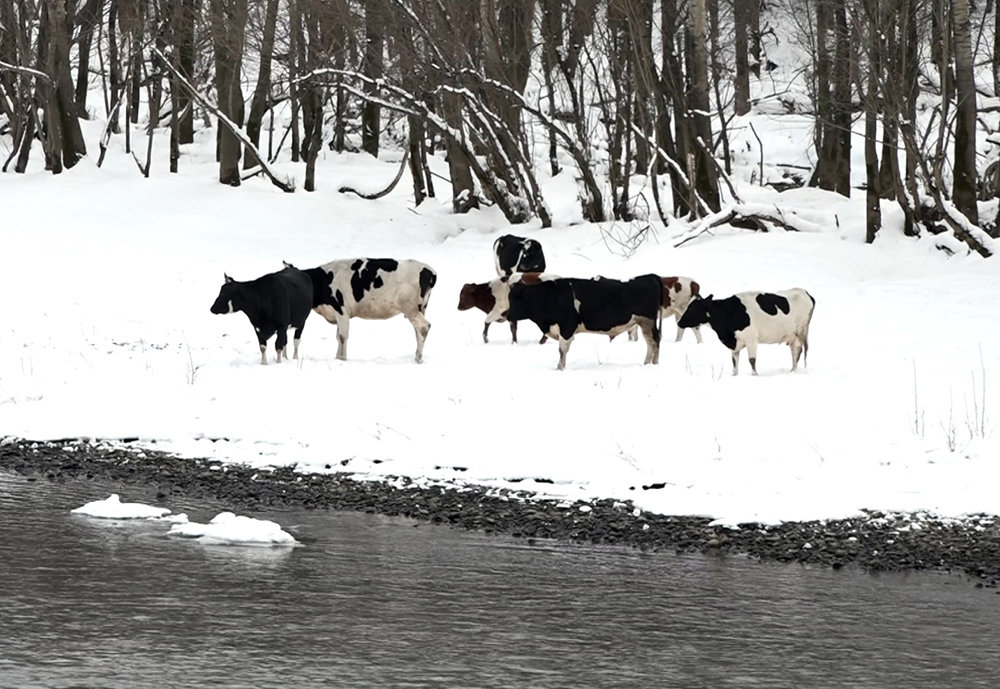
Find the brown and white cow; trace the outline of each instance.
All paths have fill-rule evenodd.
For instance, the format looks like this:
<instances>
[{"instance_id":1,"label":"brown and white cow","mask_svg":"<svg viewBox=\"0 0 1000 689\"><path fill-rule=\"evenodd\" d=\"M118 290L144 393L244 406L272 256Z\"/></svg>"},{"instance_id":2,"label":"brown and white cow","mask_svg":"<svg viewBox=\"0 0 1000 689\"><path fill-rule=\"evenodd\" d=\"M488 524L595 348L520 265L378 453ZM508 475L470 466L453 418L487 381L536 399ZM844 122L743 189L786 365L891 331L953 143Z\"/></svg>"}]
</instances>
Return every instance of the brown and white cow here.
<instances>
[{"instance_id":1,"label":"brown and white cow","mask_svg":"<svg viewBox=\"0 0 1000 689\"><path fill-rule=\"evenodd\" d=\"M661 316L665 319L672 316L678 321L687 309L692 299L699 298L700 288L698 283L689 277L676 276L661 278L664 286L663 299L661 310ZM636 341L638 337L637 328L633 327L628 334L629 341ZM697 343L702 344L702 337L700 333L700 326L693 327ZM678 326L675 341L678 342L682 339L685 329Z\"/></svg>"},{"instance_id":2,"label":"brown and white cow","mask_svg":"<svg viewBox=\"0 0 1000 689\"><path fill-rule=\"evenodd\" d=\"M485 283L467 283L461 288L458 309L464 311L475 307L487 314L484 325L483 334L483 342L488 344L488 331L491 323L509 321L505 314L509 308L509 299L510 285L520 283L532 285L544 281L558 279L558 276L549 273L533 272L524 272L500 277ZM517 321L509 320L513 344L517 342ZM543 333L540 343L544 343L548 337Z\"/></svg>"}]
</instances>

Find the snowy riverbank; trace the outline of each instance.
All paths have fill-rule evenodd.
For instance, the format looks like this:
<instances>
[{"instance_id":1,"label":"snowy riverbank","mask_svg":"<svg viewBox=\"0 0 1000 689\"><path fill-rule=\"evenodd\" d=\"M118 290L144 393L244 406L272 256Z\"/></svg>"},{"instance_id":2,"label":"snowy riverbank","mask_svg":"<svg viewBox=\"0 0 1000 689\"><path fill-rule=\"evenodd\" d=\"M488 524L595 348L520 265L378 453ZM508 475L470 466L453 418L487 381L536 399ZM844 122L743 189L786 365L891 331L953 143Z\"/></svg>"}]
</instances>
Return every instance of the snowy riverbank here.
<instances>
[{"instance_id":1,"label":"snowy riverbank","mask_svg":"<svg viewBox=\"0 0 1000 689\"><path fill-rule=\"evenodd\" d=\"M708 517L660 515L642 511L629 501L603 500L569 502L543 499L527 491L498 490L465 485L461 487L420 485L401 477L383 481L359 481L344 473L302 474L289 467L267 470L210 461L183 459L125 444L94 443L83 441L33 443L7 438L0 446L0 470L15 471L31 480L62 481L90 479L145 488L151 503L173 496L217 499L242 510L300 507L365 511L527 539L552 539L627 546L651 551L743 555L758 559L833 567L858 567L867 571L939 570L968 575L979 587L996 588L1000 582L1000 519L990 515L971 515L961 519L940 519L924 514L868 512L849 519L784 523L780 525L742 524L736 527L715 526ZM646 492L660 489L647 485Z\"/></svg>"}]
</instances>

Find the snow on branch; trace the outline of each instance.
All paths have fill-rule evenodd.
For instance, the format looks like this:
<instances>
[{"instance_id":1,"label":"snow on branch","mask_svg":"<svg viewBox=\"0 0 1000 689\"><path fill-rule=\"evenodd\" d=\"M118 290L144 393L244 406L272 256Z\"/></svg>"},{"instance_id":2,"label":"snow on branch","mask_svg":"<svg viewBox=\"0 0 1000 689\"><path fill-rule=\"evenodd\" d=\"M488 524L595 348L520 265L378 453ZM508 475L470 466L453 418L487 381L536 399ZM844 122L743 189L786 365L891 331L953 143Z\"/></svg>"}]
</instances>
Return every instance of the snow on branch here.
<instances>
[{"instance_id":1,"label":"snow on branch","mask_svg":"<svg viewBox=\"0 0 1000 689\"><path fill-rule=\"evenodd\" d=\"M762 204L753 204L740 203L729 205L718 212L703 218L688 231L674 237L674 249L704 234L708 234L716 227L729 223L754 224L758 229L766 231L765 222L774 224L787 230L811 233L821 233L825 229L820 225L807 220L793 213L789 213L779 207Z\"/></svg>"},{"instance_id":2,"label":"snow on branch","mask_svg":"<svg viewBox=\"0 0 1000 689\"><path fill-rule=\"evenodd\" d=\"M45 73L35 69L26 67L23 67L0 61L0 71L11 71L28 75L41 79L51 86L52 82L51 78Z\"/></svg>"},{"instance_id":3,"label":"snow on branch","mask_svg":"<svg viewBox=\"0 0 1000 689\"><path fill-rule=\"evenodd\" d=\"M287 178L283 181L278 179L274 170L264 161L266 157L262 156L257 148L241 128L226 116L202 94L173 66L168 58L156 46L150 46L151 52L160 58L161 62L190 94L196 100L209 111L216 115L219 123L227 128L233 135L237 137L246 148L253 152L260 164L262 170L275 186L288 193L294 192L295 188L294 181Z\"/></svg>"}]
</instances>

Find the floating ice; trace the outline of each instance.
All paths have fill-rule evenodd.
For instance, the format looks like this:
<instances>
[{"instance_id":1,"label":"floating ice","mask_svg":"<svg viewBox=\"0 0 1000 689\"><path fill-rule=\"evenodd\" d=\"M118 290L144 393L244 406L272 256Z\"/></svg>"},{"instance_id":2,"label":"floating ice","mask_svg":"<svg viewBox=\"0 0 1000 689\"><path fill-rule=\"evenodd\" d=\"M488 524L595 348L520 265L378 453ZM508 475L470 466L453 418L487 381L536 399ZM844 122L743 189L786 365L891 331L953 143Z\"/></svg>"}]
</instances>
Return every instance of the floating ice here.
<instances>
[{"instance_id":1,"label":"floating ice","mask_svg":"<svg viewBox=\"0 0 1000 689\"><path fill-rule=\"evenodd\" d=\"M170 509L155 507L139 503L122 503L118 494L111 494L107 499L90 502L78 508L72 510L72 513L103 519L156 519L164 517L170 514Z\"/></svg>"},{"instance_id":2,"label":"floating ice","mask_svg":"<svg viewBox=\"0 0 1000 689\"><path fill-rule=\"evenodd\" d=\"M236 515L231 512L221 512L207 524L194 523L176 524L168 531L171 535L194 538L205 544L260 545L292 545L296 543L295 538L281 529L280 525L274 522Z\"/></svg>"}]
</instances>

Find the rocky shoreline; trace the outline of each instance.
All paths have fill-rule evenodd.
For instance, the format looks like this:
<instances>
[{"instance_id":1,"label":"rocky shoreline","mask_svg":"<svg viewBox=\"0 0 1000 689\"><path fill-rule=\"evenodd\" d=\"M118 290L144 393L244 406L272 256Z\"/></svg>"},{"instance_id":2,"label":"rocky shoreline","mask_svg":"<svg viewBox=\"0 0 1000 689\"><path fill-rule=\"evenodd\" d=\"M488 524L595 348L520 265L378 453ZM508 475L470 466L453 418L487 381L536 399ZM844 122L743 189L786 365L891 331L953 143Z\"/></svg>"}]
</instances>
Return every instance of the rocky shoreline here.
<instances>
[{"instance_id":1,"label":"rocky shoreline","mask_svg":"<svg viewBox=\"0 0 1000 689\"><path fill-rule=\"evenodd\" d=\"M154 487L158 499L174 496L217 499L244 511L294 507L363 511L451 525L456 527L529 539L553 539L585 543L623 545L644 550L689 553L741 554L766 561L792 562L833 567L855 566L867 571L939 570L970 576L977 586L996 589L1000 584L1000 516L973 514L962 519L943 519L923 514L868 512L858 517L842 520L784 523L780 525L741 524L737 529L714 526L708 517L668 516L639 511L630 503L608 499L570 504L536 498L532 493L456 486L422 486L403 478L387 481L357 481L347 473L305 474L291 468L259 469L204 460L181 459L124 442L107 443L73 439L44 442L8 438L0 442L0 470L12 471L34 480L61 481L85 479Z\"/></svg>"}]
</instances>

